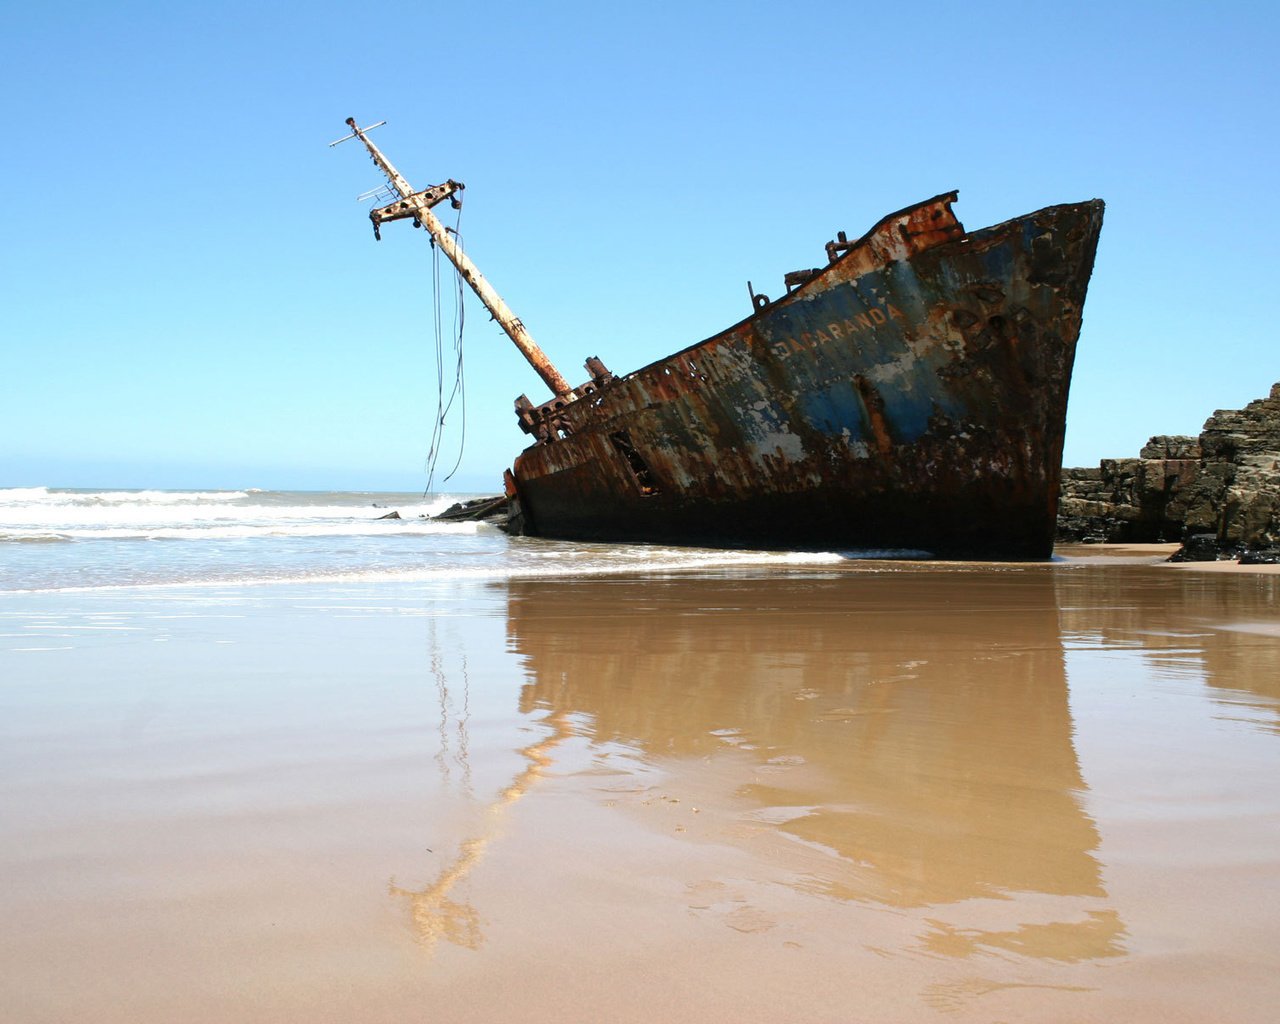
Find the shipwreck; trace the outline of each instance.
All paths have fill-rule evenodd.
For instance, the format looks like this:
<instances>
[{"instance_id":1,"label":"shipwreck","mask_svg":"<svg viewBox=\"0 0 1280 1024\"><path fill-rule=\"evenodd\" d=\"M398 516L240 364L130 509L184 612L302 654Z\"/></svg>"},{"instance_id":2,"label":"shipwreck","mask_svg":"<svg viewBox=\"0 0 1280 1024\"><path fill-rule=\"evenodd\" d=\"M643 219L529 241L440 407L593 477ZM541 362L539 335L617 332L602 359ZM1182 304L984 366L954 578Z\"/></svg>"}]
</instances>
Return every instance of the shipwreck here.
<instances>
[{"instance_id":1,"label":"shipwreck","mask_svg":"<svg viewBox=\"0 0 1280 1024\"><path fill-rule=\"evenodd\" d=\"M888 214L860 238L828 241L825 266L788 273L780 298L751 293L751 314L722 332L630 373L614 374L595 356L586 360L587 382L571 387L431 210L463 190L454 180L416 192L351 118L349 138L359 138L389 182L391 201L369 212L376 235L386 222L407 219L426 230L550 389L552 398L535 403L522 394L514 404L519 427L533 439L505 475L513 531L550 538L784 549L925 551L944 558L1043 559L1052 553L1070 380L1104 209L1101 199L1054 206L980 230L967 232L952 211L954 191Z\"/></svg>"}]
</instances>

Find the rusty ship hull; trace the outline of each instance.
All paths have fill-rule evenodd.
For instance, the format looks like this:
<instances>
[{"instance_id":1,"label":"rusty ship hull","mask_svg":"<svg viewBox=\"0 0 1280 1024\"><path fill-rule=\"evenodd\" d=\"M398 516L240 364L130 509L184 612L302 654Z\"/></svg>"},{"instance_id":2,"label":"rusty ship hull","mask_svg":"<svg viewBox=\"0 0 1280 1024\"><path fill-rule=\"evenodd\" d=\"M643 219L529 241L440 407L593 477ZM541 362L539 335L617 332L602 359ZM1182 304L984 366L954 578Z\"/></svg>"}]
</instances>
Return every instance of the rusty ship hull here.
<instances>
[{"instance_id":1,"label":"rusty ship hull","mask_svg":"<svg viewBox=\"0 0 1280 1024\"><path fill-rule=\"evenodd\" d=\"M798 285L774 302L756 296L754 314L726 331L625 376L614 377L591 359L592 381L541 406L517 402L521 426L536 439L515 461L507 481L521 532L550 538L763 548L850 551L910 549L953 558L1043 559L1052 552L1069 384L1103 212L1101 200L1052 207L982 230L967 233L951 211L953 192L887 216L858 241L829 243L827 266L788 277Z\"/></svg>"}]
</instances>

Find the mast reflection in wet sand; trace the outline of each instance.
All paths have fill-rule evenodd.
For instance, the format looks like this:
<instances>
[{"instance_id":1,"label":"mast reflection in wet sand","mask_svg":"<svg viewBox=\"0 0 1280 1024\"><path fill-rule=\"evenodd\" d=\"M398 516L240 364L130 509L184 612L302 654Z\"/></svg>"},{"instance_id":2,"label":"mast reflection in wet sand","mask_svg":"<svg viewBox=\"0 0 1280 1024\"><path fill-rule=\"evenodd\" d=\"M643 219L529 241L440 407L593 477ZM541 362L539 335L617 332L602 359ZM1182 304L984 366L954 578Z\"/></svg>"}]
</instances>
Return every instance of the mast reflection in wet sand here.
<instances>
[{"instance_id":1,"label":"mast reflection in wet sand","mask_svg":"<svg viewBox=\"0 0 1280 1024\"><path fill-rule=\"evenodd\" d=\"M525 795L552 762L550 752L573 732L566 715L555 712L544 720L553 730L551 735L523 749L519 754L528 761L527 767L505 788L488 808L483 831L461 842L458 856L445 867L431 884L420 890L404 889L392 882L388 889L393 896L408 898L414 929L420 940L430 948L442 937L452 943L472 949L478 948L482 941L477 910L468 903L451 900L449 894L474 868L497 833L500 816L505 809Z\"/></svg>"},{"instance_id":2,"label":"mast reflection in wet sand","mask_svg":"<svg viewBox=\"0 0 1280 1024\"><path fill-rule=\"evenodd\" d=\"M573 733L567 715L554 711L540 723L551 728L551 734L518 751L526 765L486 808L484 819L477 834L460 841L457 855L439 871L435 880L422 889L406 889L392 881L388 888L391 896L408 899L415 934L430 949L442 938L464 948L478 949L482 942L479 912L468 902L450 899L450 892L472 872L498 831L503 812L527 793L551 764L551 752ZM463 772L462 789L466 797L473 798L468 732L470 684L465 653L460 656L460 674L464 685L462 714L457 717L456 755L450 755L450 718L456 714L442 657L442 644L433 620L429 629L430 667L439 709L437 764L443 783L449 783L451 760L456 760Z\"/></svg>"},{"instance_id":3,"label":"mast reflection in wet sand","mask_svg":"<svg viewBox=\"0 0 1280 1024\"><path fill-rule=\"evenodd\" d=\"M522 692L521 711L570 715L600 751L617 744L673 777L703 805L688 838L739 845L774 868L771 880L814 895L892 908L934 908L917 940L919 952L964 957L981 947L1067 963L1122 954L1124 929L1102 886L1096 827L1080 803L1084 785L1074 747L1052 569L996 572L921 570L774 578L766 588L749 579L514 581L509 586L510 647L524 656L533 681ZM939 907L980 900L982 909L948 922ZM633 790L617 789L618 802L640 812L647 802ZM1005 901L1006 913L992 913L993 901Z\"/></svg>"}]
</instances>

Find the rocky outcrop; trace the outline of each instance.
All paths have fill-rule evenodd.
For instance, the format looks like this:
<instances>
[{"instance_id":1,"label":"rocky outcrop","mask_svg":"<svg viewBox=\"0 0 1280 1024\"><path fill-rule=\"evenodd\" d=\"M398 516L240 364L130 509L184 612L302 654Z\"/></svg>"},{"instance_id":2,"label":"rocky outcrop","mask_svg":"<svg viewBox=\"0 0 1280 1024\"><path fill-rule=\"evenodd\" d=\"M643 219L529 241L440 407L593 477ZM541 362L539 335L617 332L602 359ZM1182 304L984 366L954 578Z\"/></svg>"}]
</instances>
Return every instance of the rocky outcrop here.
<instances>
[{"instance_id":1,"label":"rocky outcrop","mask_svg":"<svg viewBox=\"0 0 1280 1024\"><path fill-rule=\"evenodd\" d=\"M1098 468L1064 469L1058 519L1058 540L1065 541L1144 543L1181 540L1186 509L1186 497L1200 470L1200 450L1196 438L1173 436L1153 437L1136 458L1103 460Z\"/></svg>"},{"instance_id":2,"label":"rocky outcrop","mask_svg":"<svg viewBox=\"0 0 1280 1024\"><path fill-rule=\"evenodd\" d=\"M1135 459L1104 459L1097 469L1064 469L1058 523L1059 541L1112 542L1196 541L1184 549L1187 558L1204 558L1209 551L1230 555L1280 548L1280 382L1272 387L1269 397L1252 402L1244 410L1220 410L1208 419L1199 437L1154 436Z\"/></svg>"},{"instance_id":3,"label":"rocky outcrop","mask_svg":"<svg viewBox=\"0 0 1280 1024\"><path fill-rule=\"evenodd\" d=\"M1280 545L1280 382L1272 388L1269 397L1252 402L1243 410L1219 410L1207 421L1200 437L1204 467L1199 483L1190 493L1185 521L1189 533L1215 533L1220 545L1253 548Z\"/></svg>"}]
</instances>

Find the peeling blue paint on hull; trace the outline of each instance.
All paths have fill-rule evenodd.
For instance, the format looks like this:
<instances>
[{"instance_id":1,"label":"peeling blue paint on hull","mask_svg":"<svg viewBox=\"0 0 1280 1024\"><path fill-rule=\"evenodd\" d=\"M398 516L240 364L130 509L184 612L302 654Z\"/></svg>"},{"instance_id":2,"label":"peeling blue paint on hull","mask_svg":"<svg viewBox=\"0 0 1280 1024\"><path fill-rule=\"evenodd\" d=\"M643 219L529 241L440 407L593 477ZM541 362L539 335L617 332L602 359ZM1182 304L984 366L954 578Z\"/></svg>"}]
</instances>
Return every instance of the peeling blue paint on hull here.
<instances>
[{"instance_id":1,"label":"peeling blue paint on hull","mask_svg":"<svg viewBox=\"0 0 1280 1024\"><path fill-rule=\"evenodd\" d=\"M925 549L943 557L1046 559L1052 550L1068 392L1082 310L1103 216L1101 200L1055 207L969 234L950 212L954 192L890 215L807 282L723 333L628 375L577 391L577 401L538 409L525 426L542 439L517 457L512 473L526 531L546 537L788 549L858 550L873 548Z\"/></svg>"}]
</instances>

